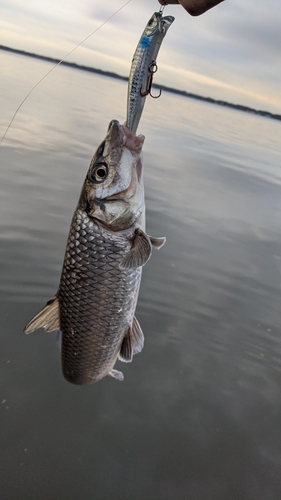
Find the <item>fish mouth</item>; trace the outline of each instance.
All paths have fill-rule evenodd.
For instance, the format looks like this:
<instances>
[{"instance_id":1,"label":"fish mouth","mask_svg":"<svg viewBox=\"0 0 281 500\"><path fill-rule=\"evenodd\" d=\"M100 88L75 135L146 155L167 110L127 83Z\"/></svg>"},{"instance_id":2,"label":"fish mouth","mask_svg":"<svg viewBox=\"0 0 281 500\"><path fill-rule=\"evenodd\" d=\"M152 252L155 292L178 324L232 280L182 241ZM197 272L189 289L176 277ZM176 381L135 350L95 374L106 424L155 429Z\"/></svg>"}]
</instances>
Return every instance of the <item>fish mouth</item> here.
<instances>
[{"instance_id":1,"label":"fish mouth","mask_svg":"<svg viewBox=\"0 0 281 500\"><path fill-rule=\"evenodd\" d=\"M118 164L121 158L122 152L124 145L124 135L120 123L116 120L112 120L109 124L107 132L104 143L103 157L110 165Z\"/></svg>"},{"instance_id":2,"label":"fish mouth","mask_svg":"<svg viewBox=\"0 0 281 500\"><path fill-rule=\"evenodd\" d=\"M114 119L110 121L107 132L106 139L105 139L110 145L110 147L114 149L124 145L124 136L121 125L120 124L118 120Z\"/></svg>"},{"instance_id":3,"label":"fish mouth","mask_svg":"<svg viewBox=\"0 0 281 500\"><path fill-rule=\"evenodd\" d=\"M105 147L104 156L110 155L110 150L117 150L122 147L127 147L134 156L140 154L145 139L144 135L135 135L127 128L125 124L121 125L119 121L115 119L112 119L109 124L105 141Z\"/></svg>"}]
</instances>

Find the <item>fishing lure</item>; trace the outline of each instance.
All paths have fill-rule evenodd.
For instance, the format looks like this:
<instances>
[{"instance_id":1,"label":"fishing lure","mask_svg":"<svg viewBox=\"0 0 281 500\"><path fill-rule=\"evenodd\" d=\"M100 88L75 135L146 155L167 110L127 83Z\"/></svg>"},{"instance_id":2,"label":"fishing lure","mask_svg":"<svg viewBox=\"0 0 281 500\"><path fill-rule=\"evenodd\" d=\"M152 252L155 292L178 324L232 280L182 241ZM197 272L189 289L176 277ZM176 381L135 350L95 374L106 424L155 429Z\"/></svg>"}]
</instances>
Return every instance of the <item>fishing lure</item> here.
<instances>
[{"instance_id":1,"label":"fishing lure","mask_svg":"<svg viewBox=\"0 0 281 500\"><path fill-rule=\"evenodd\" d=\"M151 88L154 74L157 70L156 59L163 40L168 30L175 18L172 16L162 16L162 10L154 13L148 22L140 39L134 54L131 67L128 84L127 114L126 127L135 135L143 109L146 97L148 94L153 97L159 97L161 93L158 96L152 96L151 92Z\"/></svg>"}]
</instances>

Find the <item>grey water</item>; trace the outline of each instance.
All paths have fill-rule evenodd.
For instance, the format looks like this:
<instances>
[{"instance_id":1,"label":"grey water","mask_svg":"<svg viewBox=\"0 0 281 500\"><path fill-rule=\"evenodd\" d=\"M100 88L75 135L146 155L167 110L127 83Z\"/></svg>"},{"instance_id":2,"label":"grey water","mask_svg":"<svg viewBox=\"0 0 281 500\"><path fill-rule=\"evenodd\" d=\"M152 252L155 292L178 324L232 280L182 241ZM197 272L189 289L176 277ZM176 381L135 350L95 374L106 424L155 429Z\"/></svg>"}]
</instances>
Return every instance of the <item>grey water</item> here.
<instances>
[{"instance_id":1,"label":"grey water","mask_svg":"<svg viewBox=\"0 0 281 500\"><path fill-rule=\"evenodd\" d=\"M147 228L149 234L167 237L167 244L145 265L137 310L137 316L145 335L145 349L128 365L119 362L117 368L124 372L125 380L121 383L109 377L94 385L82 387L72 386L63 379L55 335L39 331L27 337L21 333L25 324L55 292L58 284L69 225L92 154L104 136L110 119L125 121L126 83L60 66L39 86L21 108L0 150L0 266L1 270L0 429L0 499L8 500L198 500L279 500L281 496L281 287L281 179L280 122L164 93L159 100L148 99L138 131L147 137L144 145ZM50 68L49 63L0 52L0 133L1 137L15 110L30 89Z\"/></svg>"}]
</instances>

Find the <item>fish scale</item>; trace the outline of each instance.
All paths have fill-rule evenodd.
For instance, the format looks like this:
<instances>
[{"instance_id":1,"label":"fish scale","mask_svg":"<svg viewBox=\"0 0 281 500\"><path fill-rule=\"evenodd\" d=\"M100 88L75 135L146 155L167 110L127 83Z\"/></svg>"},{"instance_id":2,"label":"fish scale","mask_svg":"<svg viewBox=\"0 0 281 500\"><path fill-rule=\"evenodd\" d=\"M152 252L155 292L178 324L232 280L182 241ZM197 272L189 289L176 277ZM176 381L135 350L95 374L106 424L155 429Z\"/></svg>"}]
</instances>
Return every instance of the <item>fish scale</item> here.
<instances>
[{"instance_id":1,"label":"fish scale","mask_svg":"<svg viewBox=\"0 0 281 500\"><path fill-rule=\"evenodd\" d=\"M133 270L121 270L119 265L132 246L128 238L133 237L133 231L127 232L125 236L116 235L95 223L78 207L72 220L58 294L60 306L60 322L62 333L62 365L65 378L72 383L83 384L94 382L100 379L111 370L116 360L125 331L132 322L137 298L136 291L140 285L141 273L141 267Z\"/></svg>"}]
</instances>

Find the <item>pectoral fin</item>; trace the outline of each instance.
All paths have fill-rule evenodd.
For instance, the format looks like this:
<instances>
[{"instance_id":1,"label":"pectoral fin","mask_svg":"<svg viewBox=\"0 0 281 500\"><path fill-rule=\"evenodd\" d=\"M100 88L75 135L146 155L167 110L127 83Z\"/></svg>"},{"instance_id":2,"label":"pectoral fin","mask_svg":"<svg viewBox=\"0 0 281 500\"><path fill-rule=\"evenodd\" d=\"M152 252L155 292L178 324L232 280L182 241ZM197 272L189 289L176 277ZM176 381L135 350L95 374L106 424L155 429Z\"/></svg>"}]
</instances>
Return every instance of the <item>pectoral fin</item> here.
<instances>
[{"instance_id":1,"label":"pectoral fin","mask_svg":"<svg viewBox=\"0 0 281 500\"><path fill-rule=\"evenodd\" d=\"M133 241L133 246L129 253L126 256L120 266L121 269L133 269L144 265L149 259L151 255L152 249L150 239L139 227L135 231L135 235Z\"/></svg>"},{"instance_id":2,"label":"pectoral fin","mask_svg":"<svg viewBox=\"0 0 281 500\"><path fill-rule=\"evenodd\" d=\"M29 334L40 328L44 328L48 332L54 331L60 329L59 306L58 298L55 296L49 300L44 308L25 326L24 331L25 334Z\"/></svg>"},{"instance_id":3,"label":"pectoral fin","mask_svg":"<svg viewBox=\"0 0 281 500\"><path fill-rule=\"evenodd\" d=\"M151 244L154 248L159 249L165 244L166 240L166 238L164 237L155 237L149 236L149 237Z\"/></svg>"},{"instance_id":4,"label":"pectoral fin","mask_svg":"<svg viewBox=\"0 0 281 500\"><path fill-rule=\"evenodd\" d=\"M128 330L122 342L119 355L118 357L120 361L127 362L131 362L134 355L138 353L142 350L144 343L144 336L138 321L134 316L132 326L128 328Z\"/></svg>"}]
</instances>

